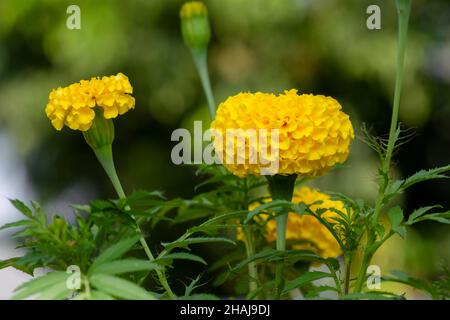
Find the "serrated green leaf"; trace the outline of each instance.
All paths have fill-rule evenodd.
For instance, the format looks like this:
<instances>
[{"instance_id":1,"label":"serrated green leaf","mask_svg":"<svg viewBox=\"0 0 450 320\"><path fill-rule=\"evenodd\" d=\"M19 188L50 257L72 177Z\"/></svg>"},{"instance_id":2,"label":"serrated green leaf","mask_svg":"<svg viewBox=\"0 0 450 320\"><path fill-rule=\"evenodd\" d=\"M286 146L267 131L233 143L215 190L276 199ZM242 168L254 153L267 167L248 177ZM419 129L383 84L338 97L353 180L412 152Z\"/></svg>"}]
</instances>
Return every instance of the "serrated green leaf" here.
<instances>
[{"instance_id":1,"label":"serrated green leaf","mask_svg":"<svg viewBox=\"0 0 450 320\"><path fill-rule=\"evenodd\" d=\"M101 291L95 290L94 289L91 293L91 299L94 300L115 300L113 296L112 296L107 293Z\"/></svg>"},{"instance_id":2,"label":"serrated green leaf","mask_svg":"<svg viewBox=\"0 0 450 320\"><path fill-rule=\"evenodd\" d=\"M217 216L210 219L198 226L193 227L189 229L189 233L200 232L206 230L207 230L207 228L221 221L229 219L243 217L249 212L245 210L238 210L240 211L236 211Z\"/></svg>"},{"instance_id":3,"label":"serrated green leaf","mask_svg":"<svg viewBox=\"0 0 450 320\"><path fill-rule=\"evenodd\" d=\"M33 216L33 214L30 208L27 206L21 201L17 199L9 199L10 203L18 210L26 216L30 218L34 217Z\"/></svg>"},{"instance_id":4,"label":"serrated green leaf","mask_svg":"<svg viewBox=\"0 0 450 320\"><path fill-rule=\"evenodd\" d=\"M169 243L162 243L162 244L168 252L169 251L175 248L185 248L189 246L189 245L202 243L221 242L229 243L235 245L235 242L229 239L221 237L193 237L184 240L171 242Z\"/></svg>"},{"instance_id":5,"label":"serrated green leaf","mask_svg":"<svg viewBox=\"0 0 450 320\"><path fill-rule=\"evenodd\" d=\"M281 208L292 209L293 205L292 202L284 200L273 200L273 201L261 205L248 213L245 223L247 223L260 213L268 209ZM295 204L298 208L299 210L298 204Z\"/></svg>"},{"instance_id":6,"label":"serrated green leaf","mask_svg":"<svg viewBox=\"0 0 450 320\"><path fill-rule=\"evenodd\" d=\"M110 262L106 262L101 264L97 264L89 269L89 275L100 274L107 274L111 275L142 271L161 270L163 269L163 267L155 263L146 260L130 259L119 260Z\"/></svg>"},{"instance_id":7,"label":"serrated green leaf","mask_svg":"<svg viewBox=\"0 0 450 320\"><path fill-rule=\"evenodd\" d=\"M68 289L67 286L66 281L62 281L57 283L42 290L39 295L38 298L40 300L58 300L67 299L70 294L71 294L72 290Z\"/></svg>"},{"instance_id":8,"label":"serrated green leaf","mask_svg":"<svg viewBox=\"0 0 450 320\"><path fill-rule=\"evenodd\" d=\"M437 222L446 224L450 224L450 211L447 212L430 214L424 216L417 219L416 218L416 222L418 222L426 220L436 221Z\"/></svg>"},{"instance_id":9,"label":"serrated green leaf","mask_svg":"<svg viewBox=\"0 0 450 320\"><path fill-rule=\"evenodd\" d=\"M21 220L19 221L13 222L5 224L4 225L0 227L0 230L2 230L10 228L22 227L29 226L31 223L32 225L32 220Z\"/></svg>"},{"instance_id":10,"label":"serrated green leaf","mask_svg":"<svg viewBox=\"0 0 450 320\"><path fill-rule=\"evenodd\" d=\"M382 281L389 282L395 282L405 284L417 289L425 291L429 293L434 297L437 297L437 292L429 282L425 280L414 278L403 272L398 270L393 270L390 275L382 277Z\"/></svg>"},{"instance_id":11,"label":"serrated green leaf","mask_svg":"<svg viewBox=\"0 0 450 320\"><path fill-rule=\"evenodd\" d=\"M18 292L11 298L14 300L19 300L27 298L44 290L45 289L50 287L58 283L66 283L66 281L69 276L66 272L53 272L27 282L18 287L15 291Z\"/></svg>"},{"instance_id":12,"label":"serrated green leaf","mask_svg":"<svg viewBox=\"0 0 450 320\"><path fill-rule=\"evenodd\" d=\"M388 211L388 215L392 230L393 228L394 230L397 226L401 225L400 224L403 220L403 211L400 206L395 206Z\"/></svg>"},{"instance_id":13,"label":"serrated green leaf","mask_svg":"<svg viewBox=\"0 0 450 320\"><path fill-rule=\"evenodd\" d=\"M1 260L0 263L0 270L9 267L14 267L16 263L19 258L20 257L14 257L16 258L12 258L5 260Z\"/></svg>"},{"instance_id":14,"label":"serrated green leaf","mask_svg":"<svg viewBox=\"0 0 450 320\"><path fill-rule=\"evenodd\" d=\"M109 275L97 274L89 277L89 282L96 288L101 291L116 297L125 299L134 300L155 300L156 298L153 294L147 291L134 283L124 279Z\"/></svg>"},{"instance_id":15,"label":"serrated green leaf","mask_svg":"<svg viewBox=\"0 0 450 320\"><path fill-rule=\"evenodd\" d=\"M430 206L424 207L414 210L412 214L409 217L407 222L405 223L409 224L412 224L415 219L423 215L432 209L437 208L442 208L442 206L438 205L433 205L435 206Z\"/></svg>"},{"instance_id":16,"label":"serrated green leaf","mask_svg":"<svg viewBox=\"0 0 450 320\"><path fill-rule=\"evenodd\" d=\"M448 166L445 166L428 170L421 170L404 180L404 182L402 185L401 189L404 190L413 185L417 183L433 179L439 179L448 178L448 176L441 174L450 171L450 165L446 165Z\"/></svg>"},{"instance_id":17,"label":"serrated green leaf","mask_svg":"<svg viewBox=\"0 0 450 320\"><path fill-rule=\"evenodd\" d=\"M139 234L136 236L131 238L125 239L108 248L94 260L93 266L96 266L102 264L106 262L112 261L118 258L119 258L132 248L140 238Z\"/></svg>"},{"instance_id":18,"label":"serrated green leaf","mask_svg":"<svg viewBox=\"0 0 450 320\"><path fill-rule=\"evenodd\" d=\"M415 223L423 221L428 220L434 221L446 224L450 224L450 211L443 212L439 213L425 214L429 211L435 208L440 208L443 206L437 205L433 206L431 206L420 208L414 211L410 216L407 222L406 223L407 225L411 225Z\"/></svg>"},{"instance_id":19,"label":"serrated green leaf","mask_svg":"<svg viewBox=\"0 0 450 320\"><path fill-rule=\"evenodd\" d=\"M169 263L173 260L188 260L198 262L207 265L207 263L204 259L199 256L189 253L182 252L179 252L175 253L171 253L158 258L153 262L158 263L160 263L165 264L169 262Z\"/></svg>"},{"instance_id":20,"label":"serrated green leaf","mask_svg":"<svg viewBox=\"0 0 450 320\"><path fill-rule=\"evenodd\" d=\"M297 278L286 283L284 291L284 293L286 293L292 290L318 279L326 278L330 278L334 276L333 275L329 273L317 271L311 271L313 272L308 272L302 275Z\"/></svg>"}]
</instances>

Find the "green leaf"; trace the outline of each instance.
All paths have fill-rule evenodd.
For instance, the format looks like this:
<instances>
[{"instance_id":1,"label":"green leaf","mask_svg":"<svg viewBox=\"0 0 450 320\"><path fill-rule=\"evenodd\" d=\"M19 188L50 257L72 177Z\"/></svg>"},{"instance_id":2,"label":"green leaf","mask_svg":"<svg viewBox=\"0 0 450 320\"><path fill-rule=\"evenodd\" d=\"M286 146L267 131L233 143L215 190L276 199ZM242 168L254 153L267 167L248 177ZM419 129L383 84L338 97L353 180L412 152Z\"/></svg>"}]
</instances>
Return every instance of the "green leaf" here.
<instances>
[{"instance_id":1,"label":"green leaf","mask_svg":"<svg viewBox=\"0 0 450 320\"><path fill-rule=\"evenodd\" d=\"M412 224L414 220L423 215L429 211L434 208L442 208L442 206L438 205L434 205L436 206L432 206L422 207L413 211L414 212L410 215L406 224Z\"/></svg>"},{"instance_id":2,"label":"green leaf","mask_svg":"<svg viewBox=\"0 0 450 320\"><path fill-rule=\"evenodd\" d=\"M429 180L434 179L448 178L448 176L441 174L450 171L450 165L449 165L437 168L428 170L421 170L418 172L407 178L402 185L401 189L402 191L415 184L421 182Z\"/></svg>"},{"instance_id":3,"label":"green leaf","mask_svg":"<svg viewBox=\"0 0 450 320\"><path fill-rule=\"evenodd\" d=\"M114 260L122 256L123 255L133 247L140 238L139 234L137 236L123 240L110 247L107 249L94 260L93 266L96 266L100 264Z\"/></svg>"},{"instance_id":4,"label":"green leaf","mask_svg":"<svg viewBox=\"0 0 450 320\"><path fill-rule=\"evenodd\" d=\"M164 268L159 265L146 260L130 259L126 259L122 260L115 261L107 262L93 266L89 271L89 275L98 274L107 274L112 275L140 271L161 270Z\"/></svg>"},{"instance_id":5,"label":"green leaf","mask_svg":"<svg viewBox=\"0 0 450 320\"><path fill-rule=\"evenodd\" d=\"M16 258L12 258L5 260L0 261L0 270L9 267L15 267L15 265L18 259L21 259L18 257L14 257Z\"/></svg>"},{"instance_id":6,"label":"green leaf","mask_svg":"<svg viewBox=\"0 0 450 320\"><path fill-rule=\"evenodd\" d=\"M261 205L256 208L248 213L245 223L247 223L251 220L257 215L264 211L264 210L276 208L281 208L292 209L293 205L292 202L284 200L273 200L273 201Z\"/></svg>"},{"instance_id":7,"label":"green leaf","mask_svg":"<svg viewBox=\"0 0 450 320\"><path fill-rule=\"evenodd\" d=\"M426 220L430 220L446 224L450 224L450 211L446 211L448 212L429 214L424 216L415 220L418 222Z\"/></svg>"},{"instance_id":8,"label":"green leaf","mask_svg":"<svg viewBox=\"0 0 450 320\"><path fill-rule=\"evenodd\" d=\"M397 226L401 225L400 224L403 220L403 211L400 206L395 206L388 211L388 215L392 230L393 228L394 230Z\"/></svg>"},{"instance_id":9,"label":"green leaf","mask_svg":"<svg viewBox=\"0 0 450 320\"><path fill-rule=\"evenodd\" d=\"M39 300L58 300L67 299L68 297L73 291L67 288L67 286L66 281L61 281L51 286L46 288L41 291L39 296L38 297Z\"/></svg>"},{"instance_id":10,"label":"green leaf","mask_svg":"<svg viewBox=\"0 0 450 320\"><path fill-rule=\"evenodd\" d=\"M212 218L201 224L201 225L190 228L189 231L191 233L204 231L209 229L211 225L214 225L221 221L229 219L243 217L249 212L245 210L239 210L241 211L236 211L220 215Z\"/></svg>"},{"instance_id":11,"label":"green leaf","mask_svg":"<svg viewBox=\"0 0 450 320\"><path fill-rule=\"evenodd\" d=\"M409 177L404 180L398 180L390 182L387 187L385 192L385 196L384 203L386 203L396 196L404 192L408 188L415 184L425 181L436 179L443 179L449 177L443 173L450 171L450 165L441 167L437 168L428 170L421 170Z\"/></svg>"},{"instance_id":12,"label":"green leaf","mask_svg":"<svg viewBox=\"0 0 450 320\"><path fill-rule=\"evenodd\" d=\"M30 208L27 206L21 201L17 199L9 199L10 203L18 210L26 216L30 218L34 217L33 216L33 214Z\"/></svg>"},{"instance_id":13,"label":"green leaf","mask_svg":"<svg viewBox=\"0 0 450 320\"><path fill-rule=\"evenodd\" d=\"M115 300L113 296L112 296L107 293L101 291L95 290L94 289L91 293L91 299L94 300Z\"/></svg>"},{"instance_id":14,"label":"green leaf","mask_svg":"<svg viewBox=\"0 0 450 320\"><path fill-rule=\"evenodd\" d=\"M308 272L291 281L287 282L285 286L284 293L286 293L294 289L302 286L315 280L333 277L333 275L329 273L316 271L311 271L313 272Z\"/></svg>"},{"instance_id":15,"label":"green leaf","mask_svg":"<svg viewBox=\"0 0 450 320\"><path fill-rule=\"evenodd\" d=\"M189 238L184 240L171 242L169 243L162 243L162 244L168 252L169 251L175 248L187 248L189 245L203 243L220 242L224 242L229 243L235 245L235 242L229 239L221 237L192 237L194 238Z\"/></svg>"},{"instance_id":16,"label":"green leaf","mask_svg":"<svg viewBox=\"0 0 450 320\"><path fill-rule=\"evenodd\" d=\"M32 222L32 220L20 220L15 222L9 223L8 223L0 227L0 230L2 230L10 228L22 227L29 226Z\"/></svg>"},{"instance_id":17,"label":"green leaf","mask_svg":"<svg viewBox=\"0 0 450 320\"><path fill-rule=\"evenodd\" d=\"M30 297L35 294L39 293L48 288L59 283L63 283L66 284L66 281L70 274L64 272L58 271L56 272L52 272L40 277L27 282L18 287L15 291L18 292L11 298L14 300L19 300Z\"/></svg>"},{"instance_id":18,"label":"green leaf","mask_svg":"<svg viewBox=\"0 0 450 320\"><path fill-rule=\"evenodd\" d=\"M436 291L435 289L428 281L420 279L414 278L401 271L397 270L393 270L392 272L391 270L391 275L382 277L382 281L402 283L410 286L417 289L425 291L429 293L435 298L438 296Z\"/></svg>"},{"instance_id":19,"label":"green leaf","mask_svg":"<svg viewBox=\"0 0 450 320\"><path fill-rule=\"evenodd\" d=\"M439 213L425 214L429 211L435 208L440 208L443 206L437 205L433 206L431 206L420 208L414 211L410 216L408 220L405 224L410 225L414 224L415 223L423 221L428 220L434 221L446 224L450 224L450 211L443 212Z\"/></svg>"},{"instance_id":20,"label":"green leaf","mask_svg":"<svg viewBox=\"0 0 450 320\"><path fill-rule=\"evenodd\" d=\"M404 217L403 215L403 211L399 206L395 206L388 211L388 216L391 226L391 230L395 232L401 236L403 238L405 238L406 234L406 228L400 224L402 223Z\"/></svg>"},{"instance_id":21,"label":"green leaf","mask_svg":"<svg viewBox=\"0 0 450 320\"><path fill-rule=\"evenodd\" d=\"M207 265L206 261L202 258L199 256L193 254L182 252L178 252L176 253L171 253L158 258L153 262L157 263L161 263L164 264L171 263L172 260L188 260L198 262Z\"/></svg>"},{"instance_id":22,"label":"green leaf","mask_svg":"<svg viewBox=\"0 0 450 320\"><path fill-rule=\"evenodd\" d=\"M90 283L96 288L101 291L113 296L120 298L134 300L155 300L156 298L153 294L147 291L134 283L124 279L109 275L97 274L90 277L89 278Z\"/></svg>"}]
</instances>

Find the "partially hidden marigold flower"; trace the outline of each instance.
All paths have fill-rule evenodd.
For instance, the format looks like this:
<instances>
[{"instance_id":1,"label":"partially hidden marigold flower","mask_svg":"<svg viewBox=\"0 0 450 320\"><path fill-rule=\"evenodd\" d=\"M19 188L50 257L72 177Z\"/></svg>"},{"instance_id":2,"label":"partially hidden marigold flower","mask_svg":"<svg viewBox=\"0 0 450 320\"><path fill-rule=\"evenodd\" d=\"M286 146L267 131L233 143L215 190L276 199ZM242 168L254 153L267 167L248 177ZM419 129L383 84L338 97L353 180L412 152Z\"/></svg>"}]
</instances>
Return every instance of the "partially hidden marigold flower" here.
<instances>
[{"instance_id":1,"label":"partially hidden marigold flower","mask_svg":"<svg viewBox=\"0 0 450 320\"><path fill-rule=\"evenodd\" d=\"M295 243L291 248L299 250L310 250L325 258L335 258L343 253L338 243L329 230L314 217L310 215L301 215L293 213L289 213L287 222L286 237L287 240ZM305 186L294 192L292 202L297 203L304 202L315 213L318 209L325 209L334 208L344 214L348 214L342 201L336 200L331 200L329 195L320 192L320 191ZM276 240L276 222L273 218L266 222L266 237L267 241L272 242ZM320 215L331 222L330 218L339 216L335 211L327 210ZM237 237L239 240L243 240L243 234L239 231ZM258 205L253 203L248 210L255 209ZM313 203L320 201L322 202L314 205ZM260 215L266 219L267 215Z\"/></svg>"},{"instance_id":2,"label":"partially hidden marigold flower","mask_svg":"<svg viewBox=\"0 0 450 320\"><path fill-rule=\"evenodd\" d=\"M61 130L65 125L74 130L86 131L90 129L96 115L95 108L100 108L103 114L104 118L109 119L116 118L119 114L121 115L134 108L135 104L135 99L131 96L133 89L129 81L128 77L119 72L117 75L92 78L89 80L83 80L63 88L53 89L49 95L49 101L46 107L45 111L52 124L56 130Z\"/></svg>"},{"instance_id":3,"label":"partially hidden marigold flower","mask_svg":"<svg viewBox=\"0 0 450 320\"><path fill-rule=\"evenodd\" d=\"M260 175L263 167L262 163L265 156L269 158L275 155L266 152L271 149L271 135L270 131L275 129L278 133L278 145L273 149L278 151L278 161L279 165L277 173L282 175L295 174L300 174L304 176L316 176L324 174L336 164L344 162L348 158L350 141L354 138L354 131L348 115L341 111L341 106L334 98L321 95L306 94L298 95L296 90L289 90L277 96L273 94L263 93L241 93L230 97L224 102L219 105L215 119L210 127L222 136L222 141L215 139L214 146L217 152L222 155L222 161L226 168L237 176ZM227 152L236 151L236 146L226 139L226 131L243 129L242 135L245 140L245 150L256 150L257 162L251 160L251 151L239 156L245 157L245 162L240 164L237 160L233 163L227 162ZM267 135L267 148L265 155L260 150L262 144L250 145L254 144L245 132L250 128L261 133L261 129L266 129Z\"/></svg>"}]
</instances>

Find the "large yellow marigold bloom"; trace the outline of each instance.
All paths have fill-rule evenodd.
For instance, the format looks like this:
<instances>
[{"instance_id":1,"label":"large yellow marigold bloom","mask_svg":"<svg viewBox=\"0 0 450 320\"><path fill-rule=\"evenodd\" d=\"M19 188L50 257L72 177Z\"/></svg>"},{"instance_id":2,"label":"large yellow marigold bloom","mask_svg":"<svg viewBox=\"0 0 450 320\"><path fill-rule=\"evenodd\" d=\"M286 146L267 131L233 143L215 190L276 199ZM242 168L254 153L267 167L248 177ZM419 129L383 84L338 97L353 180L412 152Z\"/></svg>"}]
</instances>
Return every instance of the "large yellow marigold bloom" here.
<instances>
[{"instance_id":1,"label":"large yellow marigold bloom","mask_svg":"<svg viewBox=\"0 0 450 320\"><path fill-rule=\"evenodd\" d=\"M287 241L297 242L291 248L301 250L310 250L325 258L335 258L341 255L342 251L338 243L329 230L314 217L310 215L301 215L293 213L289 213L287 222L286 237ZM329 195L322 193L315 189L313 189L305 186L294 192L292 202L297 203L304 202L314 212L320 209L334 208L345 214L347 214L343 201L331 200ZM272 242L276 241L276 221L271 219L266 222L266 237L267 241ZM331 222L330 218L339 216L336 212L329 210L322 213L322 217ZM237 235L238 240L243 240L243 234L240 229ZM248 210L255 209L259 204L252 204ZM262 219L267 219L267 215L262 215ZM318 201L323 201L319 204L312 204Z\"/></svg>"},{"instance_id":2,"label":"large yellow marigold bloom","mask_svg":"<svg viewBox=\"0 0 450 320\"><path fill-rule=\"evenodd\" d=\"M78 83L75 83L63 88L53 89L49 95L49 101L46 107L45 111L52 124L57 130L61 130L65 125L74 130L86 131L90 129L96 114L94 108L99 107L103 112L103 116L107 119L114 118L127 112L135 107L135 99L131 96L133 89L129 81L128 77L121 73L116 75L99 78L91 78L91 80L82 80Z\"/></svg>"},{"instance_id":3,"label":"large yellow marigold bloom","mask_svg":"<svg viewBox=\"0 0 450 320\"><path fill-rule=\"evenodd\" d=\"M274 129L278 130L279 142L277 146L278 153L279 167L276 173L284 175L293 174L301 174L305 176L317 176L325 173L336 164L344 162L348 158L350 141L354 138L354 131L348 115L341 111L341 105L333 98L320 95L304 94L298 95L296 90L289 90L277 96L273 94L261 93L241 93L230 97L218 107L216 117L211 126L212 129L222 135L222 144L215 138L214 145L216 152L223 155L222 161L227 169L237 176L256 175L261 175L262 162L254 162L254 156L250 157L250 152L245 153L245 163L234 162L229 164L226 160L234 142L226 141L226 130L245 130L252 129L261 133L260 129L267 129L267 144L269 152L271 144L270 130ZM274 154L263 155L260 151L260 145L253 146L246 134L242 133L245 143L246 150L256 150L257 159L270 158Z\"/></svg>"}]
</instances>

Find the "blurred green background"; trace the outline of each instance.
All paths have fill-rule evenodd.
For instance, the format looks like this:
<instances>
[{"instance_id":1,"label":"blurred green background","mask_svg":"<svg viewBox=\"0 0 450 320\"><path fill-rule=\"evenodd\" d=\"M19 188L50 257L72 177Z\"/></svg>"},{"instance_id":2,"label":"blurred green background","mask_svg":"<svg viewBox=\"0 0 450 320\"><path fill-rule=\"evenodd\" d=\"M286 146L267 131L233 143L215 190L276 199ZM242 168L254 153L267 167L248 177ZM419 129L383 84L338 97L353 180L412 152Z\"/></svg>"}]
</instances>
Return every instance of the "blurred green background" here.
<instances>
[{"instance_id":1,"label":"blurred green background","mask_svg":"<svg viewBox=\"0 0 450 320\"><path fill-rule=\"evenodd\" d=\"M181 127L191 127L194 119L208 121L206 102L189 52L180 37L178 11L184 1L172 0L89 1L15 0L0 0L0 136L4 144L0 143L0 192L2 197L26 196L44 203L53 212L69 212L67 204L84 202L97 197L113 197L114 193L107 178L80 134L66 129L57 134L46 118L44 110L51 89L94 76L126 73L134 87L136 110L116 119L115 159L119 174L126 190L145 189L163 190L168 197L189 197L195 194L194 185L200 181L193 168L173 165L170 159L172 130ZM331 95L340 101L345 111L350 114L356 130L365 122L374 134L385 135L388 131L395 76L397 23L394 1L368 0L339 1L335 0L205 0L209 9L213 35L209 53L209 65L213 88L218 102L240 91L263 91L278 92L295 87L301 92ZM413 0L406 60L406 72L400 117L403 126L416 129L416 136L395 155L396 171L399 178L423 169L450 163L450 2L446 0ZM383 270L403 269L417 276L433 278L449 263L450 238L447 227L425 222L409 233L406 243L393 239L377 259ZM355 140L347 166L317 180L316 185L325 190L335 190L371 201L375 195L376 156L360 140ZM450 209L450 181L432 181L413 188L402 199L407 213L418 207L440 203ZM382 30L368 30L366 8L375 3L381 8ZM66 8L75 3L81 8L81 30L68 30ZM11 221L5 216L14 210L5 204L0 215L2 222ZM156 241L172 237L162 225L160 235L154 235ZM17 176L10 173L7 158L17 166ZM3 251L8 242L3 234Z\"/></svg>"}]
</instances>

